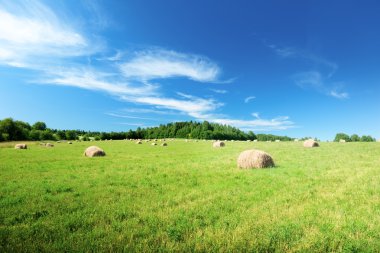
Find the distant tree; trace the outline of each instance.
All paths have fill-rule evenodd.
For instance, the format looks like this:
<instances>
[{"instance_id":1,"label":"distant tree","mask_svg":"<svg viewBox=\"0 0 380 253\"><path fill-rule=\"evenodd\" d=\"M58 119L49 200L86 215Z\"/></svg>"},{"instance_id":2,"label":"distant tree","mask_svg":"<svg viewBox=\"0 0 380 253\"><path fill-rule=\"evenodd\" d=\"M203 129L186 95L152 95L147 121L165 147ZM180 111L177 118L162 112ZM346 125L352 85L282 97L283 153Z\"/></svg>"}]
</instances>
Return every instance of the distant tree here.
<instances>
[{"instance_id":1,"label":"distant tree","mask_svg":"<svg viewBox=\"0 0 380 253\"><path fill-rule=\"evenodd\" d=\"M55 139L51 130L47 129L43 131L41 131L40 139L43 140L55 140Z\"/></svg>"},{"instance_id":2,"label":"distant tree","mask_svg":"<svg viewBox=\"0 0 380 253\"><path fill-rule=\"evenodd\" d=\"M376 141L375 138L374 138L369 135L364 135L361 137L361 141L364 142L372 142Z\"/></svg>"},{"instance_id":3,"label":"distant tree","mask_svg":"<svg viewBox=\"0 0 380 253\"><path fill-rule=\"evenodd\" d=\"M253 140L257 139L257 137L252 131L248 131L247 137L249 140Z\"/></svg>"},{"instance_id":4,"label":"distant tree","mask_svg":"<svg viewBox=\"0 0 380 253\"><path fill-rule=\"evenodd\" d=\"M339 142L341 140L345 140L346 142L350 142L351 140L349 136L350 135L348 135L344 133L337 133L334 140L335 142Z\"/></svg>"},{"instance_id":5,"label":"distant tree","mask_svg":"<svg viewBox=\"0 0 380 253\"><path fill-rule=\"evenodd\" d=\"M16 130L16 127L14 122L12 118L7 118L0 121L0 134L2 135L2 139L6 140L4 141L14 140L14 138L13 137Z\"/></svg>"},{"instance_id":6,"label":"distant tree","mask_svg":"<svg viewBox=\"0 0 380 253\"><path fill-rule=\"evenodd\" d=\"M352 142L358 142L362 140L360 138L357 134L353 134L353 136L352 134L350 138Z\"/></svg>"},{"instance_id":7,"label":"distant tree","mask_svg":"<svg viewBox=\"0 0 380 253\"><path fill-rule=\"evenodd\" d=\"M39 122L41 121L37 122L34 124L33 124L32 128L35 130L40 130L42 131L46 130L47 126L46 125L44 122Z\"/></svg>"},{"instance_id":8,"label":"distant tree","mask_svg":"<svg viewBox=\"0 0 380 253\"><path fill-rule=\"evenodd\" d=\"M42 131L40 130L38 130L32 129L29 134L29 139L32 140L42 140L41 135L42 135Z\"/></svg>"},{"instance_id":9,"label":"distant tree","mask_svg":"<svg viewBox=\"0 0 380 253\"><path fill-rule=\"evenodd\" d=\"M65 133L66 136L65 136L67 140L73 140L77 139L77 135L76 131L72 130L67 130Z\"/></svg>"}]
</instances>

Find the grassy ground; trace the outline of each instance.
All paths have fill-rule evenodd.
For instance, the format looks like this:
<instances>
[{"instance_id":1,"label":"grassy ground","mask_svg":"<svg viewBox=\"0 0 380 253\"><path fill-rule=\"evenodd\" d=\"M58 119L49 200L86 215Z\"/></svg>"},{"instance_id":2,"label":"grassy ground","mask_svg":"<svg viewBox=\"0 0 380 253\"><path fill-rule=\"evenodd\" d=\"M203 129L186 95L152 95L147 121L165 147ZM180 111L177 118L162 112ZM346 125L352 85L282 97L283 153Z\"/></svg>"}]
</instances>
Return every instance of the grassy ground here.
<instances>
[{"instance_id":1,"label":"grassy ground","mask_svg":"<svg viewBox=\"0 0 380 253\"><path fill-rule=\"evenodd\" d=\"M301 143L263 143L229 142L225 148L213 149L210 142L186 142L178 140L168 143L169 147L153 146L146 143L139 145L126 141L56 143L54 148L41 147L36 143L29 143L29 150L13 150L14 143L0 143L0 252L48 252L125 251L129 252L164 251L235 252L240 251L265 252L375 252L380 250L380 143L322 143L320 148L304 149ZM249 170L237 170L236 160L239 152L254 147L272 154L277 166L273 169ZM95 143L106 151L107 157L89 158L83 156L84 148Z\"/></svg>"}]
</instances>

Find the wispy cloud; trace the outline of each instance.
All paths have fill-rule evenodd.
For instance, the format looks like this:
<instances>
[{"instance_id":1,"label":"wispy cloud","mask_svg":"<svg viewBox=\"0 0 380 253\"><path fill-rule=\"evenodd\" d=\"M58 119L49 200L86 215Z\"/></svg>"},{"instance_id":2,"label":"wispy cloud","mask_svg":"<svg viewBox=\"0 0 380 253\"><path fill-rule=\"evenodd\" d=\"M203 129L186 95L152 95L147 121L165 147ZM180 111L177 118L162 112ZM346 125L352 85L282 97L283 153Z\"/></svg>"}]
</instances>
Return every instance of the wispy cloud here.
<instances>
[{"instance_id":1,"label":"wispy cloud","mask_svg":"<svg viewBox=\"0 0 380 253\"><path fill-rule=\"evenodd\" d=\"M240 128L245 131L265 131L284 130L296 127L295 126L294 122L290 121L288 116L284 116L278 117L271 119L265 119L259 118L258 113L253 113L254 119L247 119L249 120L241 119L234 119L227 116L221 116L210 114L197 114L193 116L200 120L205 120L216 123L223 124L231 125Z\"/></svg>"},{"instance_id":2,"label":"wispy cloud","mask_svg":"<svg viewBox=\"0 0 380 253\"><path fill-rule=\"evenodd\" d=\"M255 96L249 96L245 98L244 101L246 103L248 103L252 100L256 98Z\"/></svg>"},{"instance_id":3,"label":"wispy cloud","mask_svg":"<svg viewBox=\"0 0 380 253\"><path fill-rule=\"evenodd\" d=\"M147 114L151 114L168 115L178 115L178 112L171 110L163 110L142 108L126 108L122 110L122 111L130 113Z\"/></svg>"},{"instance_id":4,"label":"wispy cloud","mask_svg":"<svg viewBox=\"0 0 380 253\"><path fill-rule=\"evenodd\" d=\"M49 8L37 1L14 1L3 3L0 7L0 64L5 65L38 69L57 61L57 58L63 58L88 55L98 51L102 47L101 43L95 43L94 38L90 43L88 38L79 31L74 28L75 26L66 22L62 22Z\"/></svg>"},{"instance_id":5,"label":"wispy cloud","mask_svg":"<svg viewBox=\"0 0 380 253\"><path fill-rule=\"evenodd\" d=\"M283 47L278 45L272 44L265 44L270 48L278 55L284 58L288 58L301 59L306 60L313 64L313 70L307 71L302 71L295 74L292 77L296 84L298 86L304 89L313 89L319 92L332 97L340 99L345 99L349 98L349 94L347 92L341 91L345 88L343 82L339 82L339 87L337 87L336 82L331 80L334 75L339 68L338 64L304 50L302 50L292 47Z\"/></svg>"},{"instance_id":6,"label":"wispy cloud","mask_svg":"<svg viewBox=\"0 0 380 253\"><path fill-rule=\"evenodd\" d=\"M348 99L350 95L346 92L342 91L344 87L344 82L329 82L328 78L324 77L319 71L309 71L307 72L303 72L295 74L292 78L297 85L303 89L308 90L314 90L321 93L335 98L342 99Z\"/></svg>"},{"instance_id":7,"label":"wispy cloud","mask_svg":"<svg viewBox=\"0 0 380 253\"><path fill-rule=\"evenodd\" d=\"M134 53L136 55L128 61L120 65L120 68L124 76L128 78L133 78L141 80L146 80L179 77L184 77L201 82L212 82L217 80L220 70L218 66L206 57L190 54L178 53L178 52L161 49L153 49Z\"/></svg>"},{"instance_id":8,"label":"wispy cloud","mask_svg":"<svg viewBox=\"0 0 380 253\"><path fill-rule=\"evenodd\" d=\"M345 92L330 91L330 96L335 97L339 99L347 99L349 98L349 94Z\"/></svg>"},{"instance_id":9,"label":"wispy cloud","mask_svg":"<svg viewBox=\"0 0 380 253\"><path fill-rule=\"evenodd\" d=\"M194 113L205 113L211 111L213 111L219 107L223 105L223 104L212 99L206 99L184 94L178 94L182 99L163 97L145 96L137 97L121 96L125 101L134 102L142 104L155 106L157 108L162 108L166 109L179 111L184 112L190 115Z\"/></svg>"},{"instance_id":10,"label":"wispy cloud","mask_svg":"<svg viewBox=\"0 0 380 253\"><path fill-rule=\"evenodd\" d=\"M92 70L87 68L77 69L67 69L54 69L54 71L47 73L44 80L37 80L41 83L69 86L76 87L84 89L92 90L96 90L106 92L115 95L119 96L124 95L140 96L149 94L151 95L155 94L158 87L148 84L144 84L132 85L126 81L117 81L113 79L113 74L103 73Z\"/></svg>"},{"instance_id":11,"label":"wispy cloud","mask_svg":"<svg viewBox=\"0 0 380 253\"><path fill-rule=\"evenodd\" d=\"M252 116L258 119L260 119L260 116L258 112L255 112L251 114Z\"/></svg>"},{"instance_id":12,"label":"wispy cloud","mask_svg":"<svg viewBox=\"0 0 380 253\"><path fill-rule=\"evenodd\" d=\"M106 115L116 117L121 118L136 119L143 120L158 121L160 119L155 118L139 117L138 116L124 115L113 113L106 113Z\"/></svg>"},{"instance_id":13,"label":"wispy cloud","mask_svg":"<svg viewBox=\"0 0 380 253\"><path fill-rule=\"evenodd\" d=\"M227 90L215 89L209 89L212 91L216 93L222 94L226 94L228 91Z\"/></svg>"}]
</instances>

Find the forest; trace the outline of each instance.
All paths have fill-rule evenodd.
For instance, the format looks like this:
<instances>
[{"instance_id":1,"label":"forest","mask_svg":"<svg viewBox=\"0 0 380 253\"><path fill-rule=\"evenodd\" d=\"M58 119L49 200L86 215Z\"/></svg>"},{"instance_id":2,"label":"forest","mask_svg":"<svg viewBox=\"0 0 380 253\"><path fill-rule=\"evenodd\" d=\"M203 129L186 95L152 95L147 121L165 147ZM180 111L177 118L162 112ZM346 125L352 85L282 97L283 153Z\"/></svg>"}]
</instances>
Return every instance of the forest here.
<instances>
[{"instance_id":1,"label":"forest","mask_svg":"<svg viewBox=\"0 0 380 253\"><path fill-rule=\"evenodd\" d=\"M160 125L156 127L141 128L139 127L135 130L131 130L119 132L105 132L74 130L66 130L52 129L47 127L46 123L40 121L32 124L10 118L0 120L0 141L33 140L31 141L48 140L101 140L142 139L169 138L204 139L237 140L246 140L273 141L277 140L286 141L290 141L294 139L287 136L280 136L269 134L256 134L251 131L245 132L232 126L213 123L207 121L199 122L194 121L169 123L165 125Z\"/></svg>"}]
</instances>

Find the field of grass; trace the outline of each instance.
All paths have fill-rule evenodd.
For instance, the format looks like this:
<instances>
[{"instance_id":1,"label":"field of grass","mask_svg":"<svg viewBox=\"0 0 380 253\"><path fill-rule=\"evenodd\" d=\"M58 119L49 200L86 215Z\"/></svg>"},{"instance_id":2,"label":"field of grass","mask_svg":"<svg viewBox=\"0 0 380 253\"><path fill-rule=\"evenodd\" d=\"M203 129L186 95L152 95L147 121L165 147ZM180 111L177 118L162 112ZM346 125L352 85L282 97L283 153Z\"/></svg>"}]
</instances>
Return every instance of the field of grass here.
<instances>
[{"instance_id":1,"label":"field of grass","mask_svg":"<svg viewBox=\"0 0 380 253\"><path fill-rule=\"evenodd\" d=\"M216 149L211 147L211 142L185 142L181 140L169 142L167 147L155 146L145 143L137 145L129 141L118 141L55 143L55 148L46 148L30 142L28 150L13 150L14 143L0 143L0 252L77 252L98 251L155 252L159 251L198 252L380 252L380 143L322 143L320 148L304 149L301 143L266 143L228 142L225 148ZM277 166L272 169L238 170L236 160L240 152L251 148L257 148L272 154ZM84 157L83 152L86 147L94 144L104 149L108 156L92 158Z\"/></svg>"}]
</instances>

